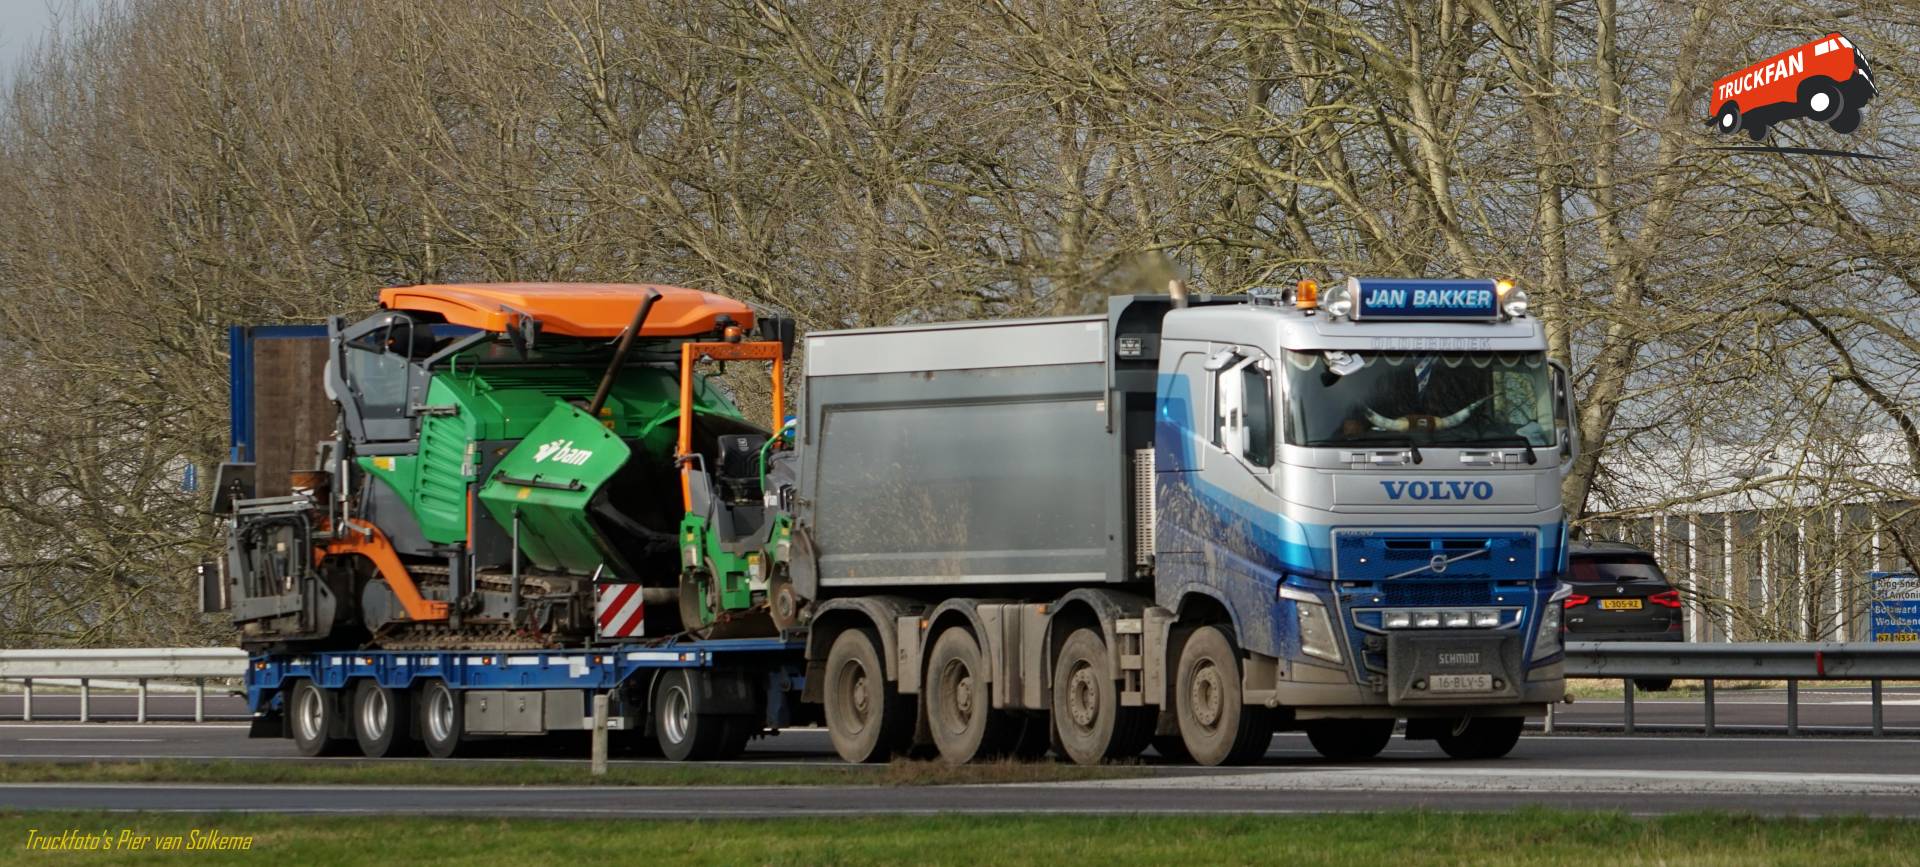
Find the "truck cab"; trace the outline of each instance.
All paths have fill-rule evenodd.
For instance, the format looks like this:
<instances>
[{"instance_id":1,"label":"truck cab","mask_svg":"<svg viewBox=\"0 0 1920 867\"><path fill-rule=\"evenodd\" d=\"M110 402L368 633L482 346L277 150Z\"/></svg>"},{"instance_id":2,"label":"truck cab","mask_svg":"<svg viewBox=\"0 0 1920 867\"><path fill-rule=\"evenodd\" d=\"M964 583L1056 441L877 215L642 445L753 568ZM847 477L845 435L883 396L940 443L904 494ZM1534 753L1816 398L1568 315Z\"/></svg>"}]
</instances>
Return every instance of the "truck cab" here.
<instances>
[{"instance_id":1,"label":"truck cab","mask_svg":"<svg viewBox=\"0 0 1920 867\"><path fill-rule=\"evenodd\" d=\"M1559 491L1575 450L1566 374L1547 358L1544 329L1527 314L1524 293L1496 280L1352 280L1322 300L1314 283L1249 304L1195 306L1168 311L1161 325L1155 442L1153 567L1156 604L1192 622L1197 607L1229 622L1251 669L1271 669L1271 702L1329 742L1367 729L1383 743L1396 717L1410 719L1409 737L1423 737L1470 719L1518 734L1520 719L1563 697L1558 590L1565 568L1566 532Z\"/></svg>"}]
</instances>

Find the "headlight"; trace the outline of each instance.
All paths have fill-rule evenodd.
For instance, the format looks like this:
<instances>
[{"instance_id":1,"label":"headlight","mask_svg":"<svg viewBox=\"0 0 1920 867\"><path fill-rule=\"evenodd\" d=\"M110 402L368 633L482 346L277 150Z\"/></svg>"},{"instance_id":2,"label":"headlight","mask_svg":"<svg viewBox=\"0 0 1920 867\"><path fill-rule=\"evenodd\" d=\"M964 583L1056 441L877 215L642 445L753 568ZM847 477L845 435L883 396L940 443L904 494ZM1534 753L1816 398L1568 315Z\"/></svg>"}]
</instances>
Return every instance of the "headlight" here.
<instances>
[{"instance_id":1,"label":"headlight","mask_svg":"<svg viewBox=\"0 0 1920 867\"><path fill-rule=\"evenodd\" d=\"M1535 636L1532 658L1536 661L1560 653L1563 648L1562 633L1563 603L1572 593L1571 585L1562 583L1551 596L1541 613Z\"/></svg>"},{"instance_id":2,"label":"headlight","mask_svg":"<svg viewBox=\"0 0 1920 867\"><path fill-rule=\"evenodd\" d=\"M1332 318L1342 318L1347 316L1351 312L1352 306L1352 301L1342 297L1330 302L1327 306L1327 311Z\"/></svg>"},{"instance_id":3,"label":"headlight","mask_svg":"<svg viewBox=\"0 0 1920 867\"><path fill-rule=\"evenodd\" d=\"M1336 663L1343 662L1339 639L1332 626L1332 620L1325 606L1312 593L1282 584L1278 591L1280 598L1292 602L1295 608L1302 653Z\"/></svg>"},{"instance_id":4,"label":"headlight","mask_svg":"<svg viewBox=\"0 0 1920 867\"><path fill-rule=\"evenodd\" d=\"M1503 309L1507 316L1517 318L1527 315L1528 307L1528 296L1524 290L1515 289L1505 296Z\"/></svg>"}]
</instances>

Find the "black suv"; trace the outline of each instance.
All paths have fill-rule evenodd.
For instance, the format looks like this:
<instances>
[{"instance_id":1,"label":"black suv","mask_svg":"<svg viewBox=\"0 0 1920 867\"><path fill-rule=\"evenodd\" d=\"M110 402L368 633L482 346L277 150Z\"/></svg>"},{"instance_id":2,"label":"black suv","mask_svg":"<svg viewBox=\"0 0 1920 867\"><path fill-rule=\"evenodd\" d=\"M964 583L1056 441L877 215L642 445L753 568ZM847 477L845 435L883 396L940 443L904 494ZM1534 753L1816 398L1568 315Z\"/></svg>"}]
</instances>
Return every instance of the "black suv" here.
<instances>
[{"instance_id":1,"label":"black suv","mask_svg":"<svg viewBox=\"0 0 1920 867\"><path fill-rule=\"evenodd\" d=\"M1565 600L1563 620L1567 641L1685 641L1683 606L1679 591L1672 587L1651 553L1626 543L1583 540L1570 543L1568 580L1573 593ZM1635 684L1645 691L1661 691L1671 686L1671 679L1638 679Z\"/></svg>"}]
</instances>

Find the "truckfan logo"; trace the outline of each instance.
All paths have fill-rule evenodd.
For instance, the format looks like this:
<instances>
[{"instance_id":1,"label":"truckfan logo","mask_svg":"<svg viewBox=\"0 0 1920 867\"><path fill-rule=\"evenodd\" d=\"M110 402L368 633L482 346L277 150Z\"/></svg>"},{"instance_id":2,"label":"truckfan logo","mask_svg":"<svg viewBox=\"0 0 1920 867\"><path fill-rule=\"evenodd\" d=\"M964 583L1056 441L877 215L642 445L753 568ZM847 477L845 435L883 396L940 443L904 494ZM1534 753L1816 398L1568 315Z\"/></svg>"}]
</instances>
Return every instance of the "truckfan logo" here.
<instances>
[{"instance_id":1,"label":"truckfan logo","mask_svg":"<svg viewBox=\"0 0 1920 867\"><path fill-rule=\"evenodd\" d=\"M1494 494L1493 485L1488 481L1403 481L1381 480L1381 484L1389 499L1397 501L1403 499L1426 501L1465 500L1490 500Z\"/></svg>"},{"instance_id":2,"label":"truckfan logo","mask_svg":"<svg viewBox=\"0 0 1920 867\"><path fill-rule=\"evenodd\" d=\"M1763 140L1774 123L1797 118L1809 118L1842 133L1851 133L1860 125L1862 108L1878 93L1867 59L1851 41L1836 32L1776 55L1717 80L1710 95L1711 124L1720 135L1743 131L1754 141Z\"/></svg>"},{"instance_id":3,"label":"truckfan logo","mask_svg":"<svg viewBox=\"0 0 1920 867\"><path fill-rule=\"evenodd\" d=\"M582 465L591 459L593 453L589 450L574 448L571 440L554 440L538 447L534 456L534 462L545 462L550 459L556 462L576 466Z\"/></svg>"}]
</instances>

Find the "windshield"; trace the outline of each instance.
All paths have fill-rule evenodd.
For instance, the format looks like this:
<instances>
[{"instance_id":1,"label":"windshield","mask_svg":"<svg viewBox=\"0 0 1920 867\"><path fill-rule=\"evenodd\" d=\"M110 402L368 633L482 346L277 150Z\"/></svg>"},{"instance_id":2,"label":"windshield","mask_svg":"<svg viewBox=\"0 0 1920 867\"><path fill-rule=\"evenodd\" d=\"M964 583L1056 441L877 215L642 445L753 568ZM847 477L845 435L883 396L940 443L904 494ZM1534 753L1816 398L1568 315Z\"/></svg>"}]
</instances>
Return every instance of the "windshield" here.
<instances>
[{"instance_id":1,"label":"windshield","mask_svg":"<svg viewBox=\"0 0 1920 867\"><path fill-rule=\"evenodd\" d=\"M1550 368L1542 353L1450 353L1350 354L1344 377L1330 370L1325 352L1287 352L1289 385L1287 442L1301 446L1414 444L1418 445L1547 446L1554 444L1554 398Z\"/></svg>"},{"instance_id":2,"label":"windshield","mask_svg":"<svg viewBox=\"0 0 1920 867\"><path fill-rule=\"evenodd\" d=\"M1570 559L1571 580L1575 582L1654 582L1665 583L1666 579L1655 563L1648 559L1602 560L1579 557Z\"/></svg>"}]
</instances>

